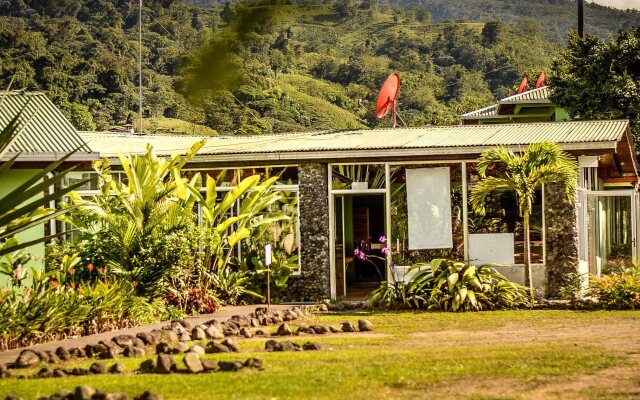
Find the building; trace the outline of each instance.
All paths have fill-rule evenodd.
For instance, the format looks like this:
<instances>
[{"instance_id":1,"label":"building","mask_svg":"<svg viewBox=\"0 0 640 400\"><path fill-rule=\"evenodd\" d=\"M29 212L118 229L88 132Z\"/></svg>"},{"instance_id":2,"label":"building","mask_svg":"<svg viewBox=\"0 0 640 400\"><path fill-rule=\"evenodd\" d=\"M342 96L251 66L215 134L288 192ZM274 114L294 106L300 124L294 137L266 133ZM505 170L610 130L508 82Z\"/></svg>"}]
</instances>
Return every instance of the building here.
<instances>
[{"instance_id":1,"label":"building","mask_svg":"<svg viewBox=\"0 0 640 400\"><path fill-rule=\"evenodd\" d=\"M476 216L468 205L468 193L478 180L476 161L483 150L500 144L517 151L533 142L552 141L576 157L580 165L579 191L576 204L568 204L562 186L547 186L537 195L532 222L535 285L545 289L548 296L557 296L568 273L602 273L610 262L637 257L637 166L631 145L628 121L575 121L490 124L478 121L476 125L300 133L279 135L206 137L206 143L187 169L217 176L222 169L229 171L219 190L229 190L241 177L256 174L283 174L279 185L298 200L300 272L290 280L284 297L292 300L307 301L329 298L361 298L377 286L380 280L396 278L403 265L439 257L465 259L506 264L499 269L514 281L523 281L523 236L513 198L508 194L495 195L485 217ZM157 154L168 155L185 150L202 137L117 133L80 132L79 136L92 152L113 159L112 165L117 166L117 152L143 153L147 143L152 144ZM380 256L384 247L390 247L396 268L391 270ZM70 179L92 177L89 170L71 172ZM369 261L363 261L353 255L355 249L369 254ZM82 194L90 195L96 188L89 183Z\"/></svg>"}]
</instances>

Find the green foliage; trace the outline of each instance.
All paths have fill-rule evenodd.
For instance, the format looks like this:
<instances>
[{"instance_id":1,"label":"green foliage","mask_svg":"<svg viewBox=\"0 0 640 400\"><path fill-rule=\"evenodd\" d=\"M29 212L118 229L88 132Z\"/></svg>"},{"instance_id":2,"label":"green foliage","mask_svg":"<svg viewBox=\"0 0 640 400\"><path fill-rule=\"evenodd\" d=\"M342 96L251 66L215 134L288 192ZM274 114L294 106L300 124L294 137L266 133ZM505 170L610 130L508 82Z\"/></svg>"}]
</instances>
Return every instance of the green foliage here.
<instances>
[{"instance_id":1,"label":"green foliage","mask_svg":"<svg viewBox=\"0 0 640 400\"><path fill-rule=\"evenodd\" d=\"M563 276L563 282L562 286L559 291L560 297L561 299L571 301L569 302L575 303L582 297L583 283L585 276L577 273L568 273Z\"/></svg>"},{"instance_id":2,"label":"green foliage","mask_svg":"<svg viewBox=\"0 0 640 400\"><path fill-rule=\"evenodd\" d=\"M80 335L91 334L130 326L134 324L154 322L159 320L163 308L161 304L151 304L136 296L134 287L130 282L121 281L82 283L75 286L64 284L72 279L63 271L64 265L57 273L41 274L34 270L29 271L31 284L20 288L16 287L0 292L0 350L26 346L45 341L61 339L71 335Z\"/></svg>"},{"instance_id":3,"label":"green foliage","mask_svg":"<svg viewBox=\"0 0 640 400\"><path fill-rule=\"evenodd\" d=\"M0 257L5 256L35 244L51 239L50 237L42 237L26 242L21 243L16 239L16 235L29 229L64 215L73 208L52 209L46 208L52 200L56 200L86 183L83 181L59 190L54 193L40 196L43 193L47 192L50 187L60 183L64 178L65 174L73 168L62 171L52 176L50 174L58 170L73 153L71 153L41 170L36 171L31 178L23 182L17 187L0 197ZM13 119L9 121L0 132L0 156L4 155L14 139L20 132L21 128L29 116L18 113ZM16 155L10 159L0 164L0 181L7 181L12 173L11 169L20 155ZM3 97L0 96L0 113L3 106Z\"/></svg>"},{"instance_id":4,"label":"green foliage","mask_svg":"<svg viewBox=\"0 0 640 400\"><path fill-rule=\"evenodd\" d=\"M550 142L530 144L522 153L515 153L502 146L497 147L483 151L478 162L477 168L482 180L471 189L470 203L476 213L482 216L485 212L485 205L487 197L496 192L511 192L515 194L520 216L523 218L523 228L525 235L525 281L529 285L532 302L534 293L532 280L530 238L529 232L530 226L530 218L536 193L544 184L563 184L568 201L573 201L575 194L578 177L578 166L574 158L562 150L557 144Z\"/></svg>"},{"instance_id":5,"label":"green foliage","mask_svg":"<svg viewBox=\"0 0 640 400\"><path fill-rule=\"evenodd\" d=\"M367 302L368 306L374 308L397 308L410 307L453 312L464 311L476 311L496 309L510 309L524 306L526 301L526 292L524 287L509 281L502 275L489 266L483 266L477 267L461 262L448 261L444 259L436 259L429 263L416 265L412 267L416 272L406 285L401 282L392 283L388 282L382 282L380 287L373 292Z\"/></svg>"},{"instance_id":6,"label":"green foliage","mask_svg":"<svg viewBox=\"0 0 640 400\"><path fill-rule=\"evenodd\" d=\"M616 37L607 42L597 36L587 35L583 40L574 32L570 35L567 50L553 63L553 74L550 80L550 84L553 90L551 100L564 109L576 119L610 119L621 118L630 119L635 129L635 139L637 149L638 139L637 134L640 122L640 70L637 63L640 58L640 28L632 28L626 31L620 31Z\"/></svg>"},{"instance_id":7,"label":"green foliage","mask_svg":"<svg viewBox=\"0 0 640 400\"><path fill-rule=\"evenodd\" d=\"M591 276L591 292L600 302L603 308L608 309L636 309L640 308L640 266L634 265L619 272L613 272L609 275L605 275L599 278Z\"/></svg>"}]
</instances>

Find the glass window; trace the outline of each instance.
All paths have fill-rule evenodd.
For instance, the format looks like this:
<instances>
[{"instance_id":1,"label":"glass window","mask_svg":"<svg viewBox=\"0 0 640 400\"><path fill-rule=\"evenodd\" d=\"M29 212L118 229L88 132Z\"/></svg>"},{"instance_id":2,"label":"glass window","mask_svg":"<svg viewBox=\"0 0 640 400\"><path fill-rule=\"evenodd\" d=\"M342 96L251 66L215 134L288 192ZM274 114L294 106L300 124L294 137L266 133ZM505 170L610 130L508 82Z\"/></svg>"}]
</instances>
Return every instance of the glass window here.
<instances>
[{"instance_id":1,"label":"glass window","mask_svg":"<svg viewBox=\"0 0 640 400\"><path fill-rule=\"evenodd\" d=\"M523 219L519 214L519 207L514 193L509 191L495 192L488 196L485 202L485 215L481 215L475 212L469 203L468 210L468 226L469 234L513 233L514 264L523 264L525 256L524 241ZM543 224L542 191L537 189L534 200L532 214L530 218L530 234L532 263L544 263ZM476 169L476 164L467 164L468 190L469 195L474 187L481 179Z\"/></svg>"},{"instance_id":2,"label":"glass window","mask_svg":"<svg viewBox=\"0 0 640 400\"><path fill-rule=\"evenodd\" d=\"M409 165L393 168L391 176L391 222L392 240L390 244L393 262L397 265L410 265L421 262L428 262L436 258L444 258L460 260L464 260L464 237L463 222L462 172L461 164L445 164ZM408 250L409 239L408 237L409 231L406 180L406 171L410 169L449 167L451 206L451 223L453 246L449 248L424 250Z\"/></svg>"},{"instance_id":3,"label":"glass window","mask_svg":"<svg viewBox=\"0 0 640 400\"><path fill-rule=\"evenodd\" d=\"M279 178L276 184L279 185L293 185L298 184L298 169L296 166L284 167L273 166L275 167L259 167L245 168L241 169L241 176L243 179L254 175L260 175L262 179L267 179L278 175Z\"/></svg>"},{"instance_id":4,"label":"glass window","mask_svg":"<svg viewBox=\"0 0 640 400\"><path fill-rule=\"evenodd\" d=\"M334 190L347 189L361 190L372 189L385 189L385 166L382 164L371 165L365 164L357 165L334 165L332 169L332 179L333 177L332 187Z\"/></svg>"}]
</instances>

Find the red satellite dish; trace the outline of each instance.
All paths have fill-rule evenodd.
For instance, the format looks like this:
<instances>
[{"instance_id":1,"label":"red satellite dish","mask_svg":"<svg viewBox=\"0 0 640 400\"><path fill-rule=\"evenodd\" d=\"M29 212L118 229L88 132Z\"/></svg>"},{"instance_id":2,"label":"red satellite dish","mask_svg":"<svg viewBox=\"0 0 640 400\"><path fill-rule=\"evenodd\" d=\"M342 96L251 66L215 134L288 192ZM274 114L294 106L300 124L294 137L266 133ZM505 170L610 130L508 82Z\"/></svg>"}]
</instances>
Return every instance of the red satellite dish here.
<instances>
[{"instance_id":1,"label":"red satellite dish","mask_svg":"<svg viewBox=\"0 0 640 400\"><path fill-rule=\"evenodd\" d=\"M376 117L380 119L384 118L391 110L392 112L393 127L396 128L396 101L400 87L400 75L394 72L386 79L379 93L376 104Z\"/></svg>"},{"instance_id":2,"label":"red satellite dish","mask_svg":"<svg viewBox=\"0 0 640 400\"><path fill-rule=\"evenodd\" d=\"M546 75L543 71L539 76L536 82L535 87L536 89L541 87L545 85L546 77Z\"/></svg>"},{"instance_id":3,"label":"red satellite dish","mask_svg":"<svg viewBox=\"0 0 640 400\"><path fill-rule=\"evenodd\" d=\"M524 77L518 89L517 93L519 94L524 92L527 91L528 83L528 78L526 77Z\"/></svg>"}]
</instances>

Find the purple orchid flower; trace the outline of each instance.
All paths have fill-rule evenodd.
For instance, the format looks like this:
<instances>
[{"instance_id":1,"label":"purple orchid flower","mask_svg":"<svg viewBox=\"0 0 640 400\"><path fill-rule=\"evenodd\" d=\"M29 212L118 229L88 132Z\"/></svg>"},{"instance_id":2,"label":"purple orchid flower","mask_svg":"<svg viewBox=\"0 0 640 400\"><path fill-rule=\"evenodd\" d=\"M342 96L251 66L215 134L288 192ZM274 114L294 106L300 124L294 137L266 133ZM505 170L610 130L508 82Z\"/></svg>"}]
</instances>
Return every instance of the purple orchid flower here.
<instances>
[{"instance_id":1,"label":"purple orchid flower","mask_svg":"<svg viewBox=\"0 0 640 400\"><path fill-rule=\"evenodd\" d=\"M387 238L386 235L381 235L378 240L379 243L385 243L387 242Z\"/></svg>"},{"instance_id":2,"label":"purple orchid flower","mask_svg":"<svg viewBox=\"0 0 640 400\"><path fill-rule=\"evenodd\" d=\"M359 248L355 248L353 252L354 256L361 260L366 260L366 256L365 252L361 249Z\"/></svg>"},{"instance_id":3,"label":"purple orchid flower","mask_svg":"<svg viewBox=\"0 0 640 400\"><path fill-rule=\"evenodd\" d=\"M386 256L389 254L390 254L390 249L387 247L385 247L381 249L381 253Z\"/></svg>"}]
</instances>

